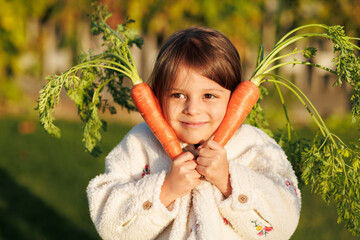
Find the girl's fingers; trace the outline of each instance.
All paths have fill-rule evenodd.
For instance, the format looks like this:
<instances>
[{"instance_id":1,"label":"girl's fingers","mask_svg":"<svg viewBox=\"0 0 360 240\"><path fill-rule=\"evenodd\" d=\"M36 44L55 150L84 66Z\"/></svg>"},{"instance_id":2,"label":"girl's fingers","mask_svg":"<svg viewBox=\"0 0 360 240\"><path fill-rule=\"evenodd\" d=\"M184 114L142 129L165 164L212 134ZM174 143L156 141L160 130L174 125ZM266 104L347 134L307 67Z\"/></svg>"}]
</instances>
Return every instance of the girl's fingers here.
<instances>
[{"instance_id":1,"label":"girl's fingers","mask_svg":"<svg viewBox=\"0 0 360 240\"><path fill-rule=\"evenodd\" d=\"M214 151L222 154L226 154L226 151L224 147L218 143L212 140L210 140L204 143L198 148L199 156L205 157L209 157L209 158L213 156L214 155Z\"/></svg>"},{"instance_id":2,"label":"girl's fingers","mask_svg":"<svg viewBox=\"0 0 360 240\"><path fill-rule=\"evenodd\" d=\"M196 168L197 164L197 163L194 158L194 156L192 153L188 152L185 152L173 160L173 167L176 169L178 169L183 172L188 172L188 170L193 170Z\"/></svg>"},{"instance_id":3,"label":"girl's fingers","mask_svg":"<svg viewBox=\"0 0 360 240\"><path fill-rule=\"evenodd\" d=\"M218 143L213 140L209 140L205 142L198 147L198 150L202 149L206 149L207 147L207 149L218 150L223 149L223 146L222 145Z\"/></svg>"},{"instance_id":4,"label":"girl's fingers","mask_svg":"<svg viewBox=\"0 0 360 240\"><path fill-rule=\"evenodd\" d=\"M195 169L197 165L197 162L195 160L191 160L186 162L185 161L184 166L186 166L187 169Z\"/></svg>"},{"instance_id":5,"label":"girl's fingers","mask_svg":"<svg viewBox=\"0 0 360 240\"><path fill-rule=\"evenodd\" d=\"M201 165L197 165L196 167L196 171L199 173L200 177L202 176L206 176L206 167Z\"/></svg>"},{"instance_id":6,"label":"girl's fingers","mask_svg":"<svg viewBox=\"0 0 360 240\"><path fill-rule=\"evenodd\" d=\"M194 155L190 152L185 152L183 153L174 159L173 162L174 163L176 162L178 164L188 161L194 160Z\"/></svg>"},{"instance_id":7,"label":"girl's fingers","mask_svg":"<svg viewBox=\"0 0 360 240\"><path fill-rule=\"evenodd\" d=\"M214 154L214 150L206 148L202 148L197 152L199 152L199 156L205 158L211 158Z\"/></svg>"},{"instance_id":8,"label":"girl's fingers","mask_svg":"<svg viewBox=\"0 0 360 240\"><path fill-rule=\"evenodd\" d=\"M205 167L205 166L209 166L211 164L212 158L202 157L198 157L196 160L196 162L197 164Z\"/></svg>"},{"instance_id":9,"label":"girl's fingers","mask_svg":"<svg viewBox=\"0 0 360 240\"><path fill-rule=\"evenodd\" d=\"M198 178L202 177L202 174L199 173L195 167L195 171L192 172L192 177L194 178Z\"/></svg>"}]
</instances>

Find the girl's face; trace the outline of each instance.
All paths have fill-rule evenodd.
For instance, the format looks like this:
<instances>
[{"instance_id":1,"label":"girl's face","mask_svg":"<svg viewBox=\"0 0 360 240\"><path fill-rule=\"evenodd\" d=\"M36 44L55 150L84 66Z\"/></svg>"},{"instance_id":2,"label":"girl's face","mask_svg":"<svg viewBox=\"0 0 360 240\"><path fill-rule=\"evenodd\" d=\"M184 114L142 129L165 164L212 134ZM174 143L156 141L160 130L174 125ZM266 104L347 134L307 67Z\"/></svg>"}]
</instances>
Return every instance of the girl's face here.
<instances>
[{"instance_id":1,"label":"girl's face","mask_svg":"<svg viewBox=\"0 0 360 240\"><path fill-rule=\"evenodd\" d=\"M173 87L168 94L166 93L162 103L162 109L166 119L174 130L179 139L184 142L190 144L196 144L201 143L209 139L214 133L219 126L226 112L227 105L231 94L230 90L224 88L214 81L201 75L191 68L180 66L177 78L175 80Z\"/></svg>"}]
</instances>

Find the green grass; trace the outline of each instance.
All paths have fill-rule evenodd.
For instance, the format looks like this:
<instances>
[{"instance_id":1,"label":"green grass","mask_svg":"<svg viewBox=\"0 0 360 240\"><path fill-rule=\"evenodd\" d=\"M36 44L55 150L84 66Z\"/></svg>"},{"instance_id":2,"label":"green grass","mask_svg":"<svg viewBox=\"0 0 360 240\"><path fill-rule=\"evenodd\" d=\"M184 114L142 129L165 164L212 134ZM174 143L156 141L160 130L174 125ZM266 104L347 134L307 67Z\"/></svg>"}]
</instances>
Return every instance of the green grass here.
<instances>
[{"instance_id":1,"label":"green grass","mask_svg":"<svg viewBox=\"0 0 360 240\"><path fill-rule=\"evenodd\" d=\"M0 126L0 210L0 239L99 239L89 216L86 194L85 189L90 179L104 171L104 153L109 151L119 142L130 127L125 125L111 125L109 131L105 133L102 145L104 152L98 159L85 152L81 140L81 128L80 124L62 122L58 124L63 131L61 139L57 139L47 134L35 122L36 130L30 134L21 134L18 129L21 120L11 119L0 119Z\"/></svg>"},{"instance_id":2,"label":"green grass","mask_svg":"<svg viewBox=\"0 0 360 240\"><path fill-rule=\"evenodd\" d=\"M82 131L79 123L60 122L59 125L63 131L60 140L52 137L43 131L37 122L33 122L36 127L34 132L27 134L20 134L19 129L20 119L6 119L0 119L0 239L22 240L31 239L99 239L95 229L89 217L88 206L85 189L90 179L104 171L104 157L123 137L131 127L127 125L115 124L109 124L108 131L104 133L102 147L104 152L98 159L85 152L81 140ZM337 224L337 215L334 206L328 206L316 195L312 194L306 186L302 191L302 209L300 223L292 239L308 239L325 240L338 239L344 240L351 239L360 239L352 236L341 224ZM355 131L344 131L344 135L351 134Z\"/></svg>"},{"instance_id":3,"label":"green grass","mask_svg":"<svg viewBox=\"0 0 360 240\"><path fill-rule=\"evenodd\" d=\"M360 239L359 237L355 237L349 232L344 228L343 224L337 224L337 215L335 205L331 204L329 206L325 204L319 196L311 193L310 189L306 186L301 189L302 193L302 208L301 212L300 221L297 229L291 239L292 240L345 240Z\"/></svg>"}]
</instances>

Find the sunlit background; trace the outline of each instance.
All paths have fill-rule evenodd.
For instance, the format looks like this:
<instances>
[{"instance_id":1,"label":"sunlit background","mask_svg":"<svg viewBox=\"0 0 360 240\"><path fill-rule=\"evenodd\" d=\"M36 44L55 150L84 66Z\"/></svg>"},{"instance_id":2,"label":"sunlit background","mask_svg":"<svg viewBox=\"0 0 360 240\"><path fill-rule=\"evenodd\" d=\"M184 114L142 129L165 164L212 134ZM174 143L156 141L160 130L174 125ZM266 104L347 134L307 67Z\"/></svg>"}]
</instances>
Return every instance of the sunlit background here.
<instances>
[{"instance_id":1,"label":"sunlit background","mask_svg":"<svg viewBox=\"0 0 360 240\"><path fill-rule=\"evenodd\" d=\"M99 239L90 219L85 191L88 181L104 171L104 157L122 138L131 127L142 120L138 113L129 113L118 108L118 114L111 116L106 113L101 116L109 122L108 131L104 133L102 145L104 152L97 159L85 152L81 140L82 131L76 108L65 96L56 109L55 115L62 130L62 138L56 139L45 133L38 122L38 115L35 110L39 90L45 83L45 76L62 72L78 62L78 57L81 52L100 50L101 38L92 36L89 30L90 24L88 17L92 0L0 0L0 239ZM245 78L249 78L254 70L259 46L263 43L266 54L287 31L304 24L321 23L329 25L344 25L347 35L360 37L360 0L354 0L231 0L180 0L176 1L156 0L104 0L113 14L108 24L114 27L128 17L135 20L131 27L137 30L145 42L141 50L132 49L142 78L147 81L159 47L166 38L176 30L195 25L201 25L219 30L231 39L241 55ZM358 132L352 130L350 117L349 88L345 85L339 88L333 88L334 76L309 67L297 66L283 69L284 73L297 84L309 96L332 129L340 135L350 140L358 140ZM299 226L292 239L360 239L351 235L342 224L337 224L336 206L326 204L305 185L303 189L303 206ZM272 130L283 127L283 113L279 112L278 99L273 97L271 93L262 101ZM311 134L312 126L300 103L289 97L290 114L295 125ZM325 41L304 41L304 44L318 48L316 62L331 67L332 47Z\"/></svg>"}]
</instances>

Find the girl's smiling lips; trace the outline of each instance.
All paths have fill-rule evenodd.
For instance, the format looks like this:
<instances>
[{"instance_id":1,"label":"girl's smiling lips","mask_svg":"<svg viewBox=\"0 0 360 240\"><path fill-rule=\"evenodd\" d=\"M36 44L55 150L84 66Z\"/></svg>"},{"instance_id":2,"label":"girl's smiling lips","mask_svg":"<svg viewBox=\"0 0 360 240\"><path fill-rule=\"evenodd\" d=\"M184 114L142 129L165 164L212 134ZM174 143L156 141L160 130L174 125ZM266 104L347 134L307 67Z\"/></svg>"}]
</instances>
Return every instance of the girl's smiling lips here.
<instances>
[{"instance_id":1,"label":"girl's smiling lips","mask_svg":"<svg viewBox=\"0 0 360 240\"><path fill-rule=\"evenodd\" d=\"M181 124L186 127L191 128L196 128L204 126L207 122L194 122L180 121Z\"/></svg>"}]
</instances>

